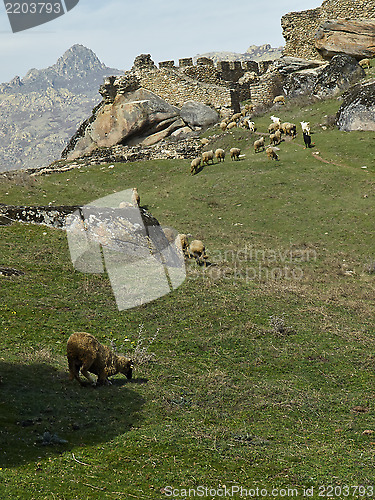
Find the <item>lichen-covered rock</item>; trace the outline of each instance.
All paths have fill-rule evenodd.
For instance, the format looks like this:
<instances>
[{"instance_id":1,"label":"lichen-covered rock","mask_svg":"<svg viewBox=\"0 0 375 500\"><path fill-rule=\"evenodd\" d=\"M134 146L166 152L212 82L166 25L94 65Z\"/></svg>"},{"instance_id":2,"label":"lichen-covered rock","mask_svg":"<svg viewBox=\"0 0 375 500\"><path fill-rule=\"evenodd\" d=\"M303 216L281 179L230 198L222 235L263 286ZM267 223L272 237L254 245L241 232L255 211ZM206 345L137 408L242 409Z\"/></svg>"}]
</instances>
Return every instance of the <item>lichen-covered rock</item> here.
<instances>
[{"instance_id":1,"label":"lichen-covered rock","mask_svg":"<svg viewBox=\"0 0 375 500\"><path fill-rule=\"evenodd\" d=\"M314 88L322 71L324 70L325 66L319 66L321 67L305 69L300 71L293 72L288 76L284 84L284 89L287 96L292 98L297 97L303 95L311 95Z\"/></svg>"},{"instance_id":2,"label":"lichen-covered rock","mask_svg":"<svg viewBox=\"0 0 375 500\"><path fill-rule=\"evenodd\" d=\"M328 98L333 97L347 90L365 76L365 72L356 59L348 55L341 54L333 57L328 65L323 70L318 77L317 81L311 93L321 98Z\"/></svg>"},{"instance_id":3,"label":"lichen-covered rock","mask_svg":"<svg viewBox=\"0 0 375 500\"><path fill-rule=\"evenodd\" d=\"M324 58L329 59L335 55L340 54L346 54L359 59L375 56L375 19L362 20L356 19L335 19L326 21L320 26L315 35L315 46L319 52Z\"/></svg>"},{"instance_id":4,"label":"lichen-covered rock","mask_svg":"<svg viewBox=\"0 0 375 500\"><path fill-rule=\"evenodd\" d=\"M345 94L343 102L337 114L337 123L340 129L344 131L360 130L375 131L375 81L373 80L366 83L356 85Z\"/></svg>"}]
</instances>

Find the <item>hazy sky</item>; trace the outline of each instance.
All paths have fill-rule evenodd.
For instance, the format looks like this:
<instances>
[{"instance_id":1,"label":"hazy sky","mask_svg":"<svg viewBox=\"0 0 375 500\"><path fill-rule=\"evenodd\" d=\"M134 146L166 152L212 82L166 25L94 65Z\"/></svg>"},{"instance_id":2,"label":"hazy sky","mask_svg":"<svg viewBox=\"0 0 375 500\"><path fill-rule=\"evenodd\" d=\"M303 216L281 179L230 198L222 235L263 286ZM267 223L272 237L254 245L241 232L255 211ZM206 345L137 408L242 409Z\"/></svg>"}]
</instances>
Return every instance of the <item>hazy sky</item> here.
<instances>
[{"instance_id":1,"label":"hazy sky","mask_svg":"<svg viewBox=\"0 0 375 500\"><path fill-rule=\"evenodd\" d=\"M277 47L284 44L280 23L281 16L288 12L314 8L321 5L322 0L241 0L164 0L160 2L153 0L80 0L78 5L65 15L41 26L13 34L11 30L4 4L0 1L0 82L5 82L17 75L23 77L30 68L42 69L51 65L73 44L78 43L92 49L102 61L108 66L126 70L131 68L135 56L141 53L150 53L155 62L193 56L197 54L212 51L222 51L245 52L250 45L259 45L267 43Z\"/></svg>"}]
</instances>

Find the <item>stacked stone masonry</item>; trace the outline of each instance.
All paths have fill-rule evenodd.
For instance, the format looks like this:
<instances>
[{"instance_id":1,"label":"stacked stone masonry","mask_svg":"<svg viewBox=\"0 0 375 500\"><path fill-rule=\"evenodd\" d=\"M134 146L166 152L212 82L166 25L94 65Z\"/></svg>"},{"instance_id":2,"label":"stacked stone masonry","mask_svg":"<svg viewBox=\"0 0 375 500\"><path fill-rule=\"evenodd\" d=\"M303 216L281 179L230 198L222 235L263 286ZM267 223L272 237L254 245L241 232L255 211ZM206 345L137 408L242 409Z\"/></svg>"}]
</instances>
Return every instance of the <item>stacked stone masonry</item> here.
<instances>
[{"instance_id":1,"label":"stacked stone masonry","mask_svg":"<svg viewBox=\"0 0 375 500\"><path fill-rule=\"evenodd\" d=\"M315 47L315 34L320 25L328 20L337 19L375 19L375 0L325 0L320 7L310 10L288 13L282 17L281 22L283 33L286 43L283 55L308 59L323 59Z\"/></svg>"}]
</instances>

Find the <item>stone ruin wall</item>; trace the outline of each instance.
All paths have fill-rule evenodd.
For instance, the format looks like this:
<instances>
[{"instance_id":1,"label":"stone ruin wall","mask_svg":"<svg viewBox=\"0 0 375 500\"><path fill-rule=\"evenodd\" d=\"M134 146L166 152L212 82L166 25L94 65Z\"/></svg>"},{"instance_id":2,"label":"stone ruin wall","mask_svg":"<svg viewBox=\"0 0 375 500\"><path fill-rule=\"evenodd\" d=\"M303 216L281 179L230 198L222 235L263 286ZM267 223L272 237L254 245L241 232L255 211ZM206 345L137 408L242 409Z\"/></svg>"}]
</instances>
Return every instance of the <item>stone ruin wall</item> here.
<instances>
[{"instance_id":1,"label":"stone ruin wall","mask_svg":"<svg viewBox=\"0 0 375 500\"><path fill-rule=\"evenodd\" d=\"M194 65L192 58L179 59L179 67L175 66L174 61L161 61L158 68L153 64L148 67L143 65L139 67L135 64L132 70L140 80L141 86L153 92L173 105L180 107L187 101L194 100L211 106L218 110L230 109L236 112L239 111L239 102L252 99L252 83L239 84L238 80L248 72L254 72L257 76L265 73L272 61L263 61L259 62L251 61L221 61L216 64L210 59L202 57ZM256 85L254 97L258 95L258 87Z\"/></svg>"},{"instance_id":2,"label":"stone ruin wall","mask_svg":"<svg viewBox=\"0 0 375 500\"><path fill-rule=\"evenodd\" d=\"M322 56L318 52L315 47L315 40L314 36L317 30L322 23L330 19L346 18L349 19L371 19L375 18L375 0L325 0L319 8L297 12L292 12L283 16L281 20L281 25L283 29L283 33L286 43L283 55L308 59L314 59L323 60Z\"/></svg>"}]
</instances>

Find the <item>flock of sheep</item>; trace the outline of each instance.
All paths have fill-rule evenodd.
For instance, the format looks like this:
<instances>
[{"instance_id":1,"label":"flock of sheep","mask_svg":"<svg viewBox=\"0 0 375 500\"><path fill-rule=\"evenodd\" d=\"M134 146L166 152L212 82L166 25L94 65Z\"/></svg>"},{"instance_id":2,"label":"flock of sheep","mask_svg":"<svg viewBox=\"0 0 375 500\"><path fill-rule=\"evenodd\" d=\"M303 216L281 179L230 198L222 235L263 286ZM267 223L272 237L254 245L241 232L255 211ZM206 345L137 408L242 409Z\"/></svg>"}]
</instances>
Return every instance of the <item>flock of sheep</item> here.
<instances>
[{"instance_id":1,"label":"flock of sheep","mask_svg":"<svg viewBox=\"0 0 375 500\"><path fill-rule=\"evenodd\" d=\"M253 145L255 153L265 151L268 158L278 160L278 156L277 152L280 148L276 147L281 143L283 135L290 136L293 140L297 134L297 128L296 124L288 122L281 122L280 118L275 116L271 116L272 123L268 126L269 141L269 145L266 144L264 135L254 141ZM257 130L255 124L248 115L253 111L253 105L246 104L242 109L240 113L236 113L227 119L223 119L219 126L222 132L229 131L236 127L241 127L246 129L253 133ZM197 157L192 160L190 171L192 175L196 174L199 170L199 168L209 164L213 164L215 157L218 162L224 161L226 153L220 148L215 150L205 151L201 154L201 157ZM300 122L304 139L305 147L311 147L311 135L309 122ZM241 151L239 148L233 147L229 152L232 160L239 159ZM286 103L284 95L275 96L273 103L282 105Z\"/></svg>"}]
</instances>

